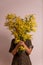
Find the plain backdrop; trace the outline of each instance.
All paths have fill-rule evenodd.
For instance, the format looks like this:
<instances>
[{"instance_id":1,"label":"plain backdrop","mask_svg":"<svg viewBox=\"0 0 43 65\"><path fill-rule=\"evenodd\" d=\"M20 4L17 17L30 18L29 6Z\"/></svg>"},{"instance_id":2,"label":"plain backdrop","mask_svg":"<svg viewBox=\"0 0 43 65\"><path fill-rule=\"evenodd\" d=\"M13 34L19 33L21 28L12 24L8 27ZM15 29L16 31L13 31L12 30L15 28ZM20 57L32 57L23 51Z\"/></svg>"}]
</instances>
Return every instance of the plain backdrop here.
<instances>
[{"instance_id":1,"label":"plain backdrop","mask_svg":"<svg viewBox=\"0 0 43 65\"><path fill-rule=\"evenodd\" d=\"M12 54L9 53L9 49L11 44L11 39L14 37L10 34L12 33L4 26L5 20L6 22L5 16L9 13L14 13L18 16L21 16L23 19L25 15L30 14L35 14L36 19L37 23L38 27L37 25L37 31L35 33L31 33L33 34L32 44L34 45L34 48L30 56L32 64L33 65L43 65L43 47L42 40L43 42L42 36L43 36L42 32L43 28L41 27L43 27L42 20L43 19L42 16L42 0L0 0L0 65L11 65L12 59L13 58Z\"/></svg>"}]
</instances>

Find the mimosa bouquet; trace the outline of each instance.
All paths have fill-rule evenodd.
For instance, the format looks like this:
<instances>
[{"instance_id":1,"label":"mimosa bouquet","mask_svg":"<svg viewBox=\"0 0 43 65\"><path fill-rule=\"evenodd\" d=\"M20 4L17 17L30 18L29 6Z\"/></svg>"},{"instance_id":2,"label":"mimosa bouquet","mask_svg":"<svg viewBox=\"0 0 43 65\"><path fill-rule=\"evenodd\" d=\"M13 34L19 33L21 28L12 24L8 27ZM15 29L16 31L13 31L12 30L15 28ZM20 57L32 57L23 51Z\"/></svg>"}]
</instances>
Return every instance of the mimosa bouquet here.
<instances>
[{"instance_id":1,"label":"mimosa bouquet","mask_svg":"<svg viewBox=\"0 0 43 65\"><path fill-rule=\"evenodd\" d=\"M36 26L37 26L35 18L33 14L32 14L25 16L25 18L24 19L19 16L17 16L14 14L8 14L6 17L5 27L6 26L7 26L9 30L10 30L13 35L15 39L15 43L16 43L20 42L21 38L24 42L25 41L28 39L31 39L32 37L33 36L29 33L33 31L34 33L36 30ZM20 50L24 50L24 47L22 46L19 47Z\"/></svg>"}]
</instances>

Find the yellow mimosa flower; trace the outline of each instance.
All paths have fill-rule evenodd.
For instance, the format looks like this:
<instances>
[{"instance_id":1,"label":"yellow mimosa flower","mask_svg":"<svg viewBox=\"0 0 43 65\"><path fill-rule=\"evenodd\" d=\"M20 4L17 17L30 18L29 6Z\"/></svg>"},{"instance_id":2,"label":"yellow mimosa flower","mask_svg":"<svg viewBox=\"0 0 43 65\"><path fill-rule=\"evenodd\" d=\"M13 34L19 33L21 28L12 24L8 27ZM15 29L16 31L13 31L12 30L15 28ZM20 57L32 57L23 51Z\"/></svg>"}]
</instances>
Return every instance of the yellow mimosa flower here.
<instances>
[{"instance_id":1,"label":"yellow mimosa flower","mask_svg":"<svg viewBox=\"0 0 43 65\"><path fill-rule=\"evenodd\" d=\"M32 35L26 33L30 33L31 31L35 32L36 30L36 26L37 26L35 18L33 14L27 15L26 15L24 19L20 18L20 16L16 16L15 14L8 14L6 17L5 27L6 25L8 28L12 33L15 39L15 43L19 43L22 38L24 42L25 41L27 40L25 39L31 39L32 37ZM25 50L25 49L22 45L21 47L20 45L19 50Z\"/></svg>"}]
</instances>

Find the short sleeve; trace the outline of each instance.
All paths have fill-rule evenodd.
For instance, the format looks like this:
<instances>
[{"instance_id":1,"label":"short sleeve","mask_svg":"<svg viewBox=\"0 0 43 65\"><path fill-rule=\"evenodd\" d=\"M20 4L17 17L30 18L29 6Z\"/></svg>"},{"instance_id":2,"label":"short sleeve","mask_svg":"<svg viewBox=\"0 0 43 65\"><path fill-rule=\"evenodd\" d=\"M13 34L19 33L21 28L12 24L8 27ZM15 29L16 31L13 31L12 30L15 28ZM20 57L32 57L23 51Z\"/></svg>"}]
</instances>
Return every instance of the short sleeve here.
<instances>
[{"instance_id":1,"label":"short sleeve","mask_svg":"<svg viewBox=\"0 0 43 65\"><path fill-rule=\"evenodd\" d=\"M26 44L28 47L33 49L33 46L31 40L26 40Z\"/></svg>"},{"instance_id":2,"label":"short sleeve","mask_svg":"<svg viewBox=\"0 0 43 65\"><path fill-rule=\"evenodd\" d=\"M16 45L14 43L15 39L12 39L11 44L9 51L9 52L13 52L12 51L15 47Z\"/></svg>"}]
</instances>

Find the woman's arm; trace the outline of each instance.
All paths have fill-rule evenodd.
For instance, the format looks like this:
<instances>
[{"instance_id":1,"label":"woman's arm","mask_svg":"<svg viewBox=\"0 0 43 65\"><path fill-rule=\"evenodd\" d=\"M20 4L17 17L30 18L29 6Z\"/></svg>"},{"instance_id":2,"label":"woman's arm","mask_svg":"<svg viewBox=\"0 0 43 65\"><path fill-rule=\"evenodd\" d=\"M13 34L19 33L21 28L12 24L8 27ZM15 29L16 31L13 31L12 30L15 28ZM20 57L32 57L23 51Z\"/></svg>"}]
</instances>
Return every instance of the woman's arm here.
<instances>
[{"instance_id":1,"label":"woman's arm","mask_svg":"<svg viewBox=\"0 0 43 65\"><path fill-rule=\"evenodd\" d=\"M14 55L18 52L18 49L19 45L18 43L14 49L13 49L11 53Z\"/></svg>"},{"instance_id":2,"label":"woman's arm","mask_svg":"<svg viewBox=\"0 0 43 65\"><path fill-rule=\"evenodd\" d=\"M30 48L28 47L27 46L22 40L20 43L20 45L23 45L27 53L30 54L32 50L31 46Z\"/></svg>"},{"instance_id":3,"label":"woman's arm","mask_svg":"<svg viewBox=\"0 0 43 65\"><path fill-rule=\"evenodd\" d=\"M26 44L24 44L25 49L28 54L31 54L32 50L32 48L28 48Z\"/></svg>"}]
</instances>

